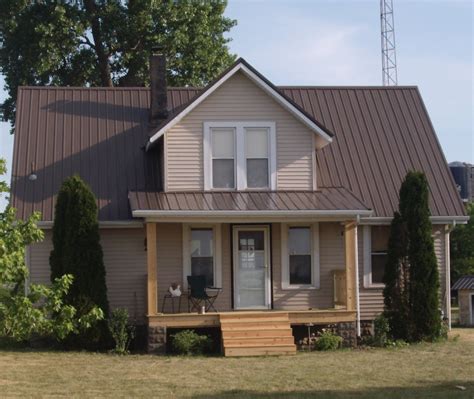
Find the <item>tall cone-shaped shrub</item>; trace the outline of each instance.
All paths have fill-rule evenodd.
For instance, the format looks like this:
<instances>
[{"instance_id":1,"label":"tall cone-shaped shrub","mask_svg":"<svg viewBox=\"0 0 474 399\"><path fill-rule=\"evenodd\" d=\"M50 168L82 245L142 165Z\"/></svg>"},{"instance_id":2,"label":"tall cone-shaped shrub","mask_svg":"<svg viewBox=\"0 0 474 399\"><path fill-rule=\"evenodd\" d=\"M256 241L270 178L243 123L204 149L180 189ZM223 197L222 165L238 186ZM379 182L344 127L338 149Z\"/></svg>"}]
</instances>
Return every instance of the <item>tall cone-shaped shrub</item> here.
<instances>
[{"instance_id":1,"label":"tall cone-shaped shrub","mask_svg":"<svg viewBox=\"0 0 474 399\"><path fill-rule=\"evenodd\" d=\"M439 291L440 286L439 275L432 234L432 227L430 219L429 202L429 187L425 174L418 172L409 172L406 177L400 191L400 211L407 226L408 240L408 256L410 267L410 309L412 324L411 338L414 342L425 339L432 340L439 336L441 328L441 323Z\"/></svg>"},{"instance_id":2,"label":"tall cone-shaped shrub","mask_svg":"<svg viewBox=\"0 0 474 399\"><path fill-rule=\"evenodd\" d=\"M387 263L384 277L385 287L384 291L385 313L389 320L392 335L396 338L406 339L410 341L432 340L440 336L441 322L439 294L439 275L433 241L429 207L429 186L425 175L420 172L409 172L404 179L400 191L399 212L395 213L391 228Z\"/></svg>"},{"instance_id":3,"label":"tall cone-shaped shrub","mask_svg":"<svg viewBox=\"0 0 474 399\"><path fill-rule=\"evenodd\" d=\"M91 190L80 177L76 175L69 178L64 181L58 194L55 210L55 218L53 228L53 249L50 255L51 276L52 280L65 274L73 275L74 279L68 295L67 301L76 307L79 313L87 313L93 305L99 306L107 319L109 309L107 296L106 275L99 232L98 219L98 211L95 197ZM89 336L83 342L90 340L101 341L101 331L95 331L95 338Z\"/></svg>"},{"instance_id":4,"label":"tall cone-shaped shrub","mask_svg":"<svg viewBox=\"0 0 474 399\"><path fill-rule=\"evenodd\" d=\"M385 285L383 293L384 297L385 310L384 313L388 321L391 333L394 339L398 339L409 340L410 323L409 300L409 276L407 247L407 235L406 224L403 220L399 212L395 212L391 225L388 246L387 262L383 281Z\"/></svg>"}]
</instances>

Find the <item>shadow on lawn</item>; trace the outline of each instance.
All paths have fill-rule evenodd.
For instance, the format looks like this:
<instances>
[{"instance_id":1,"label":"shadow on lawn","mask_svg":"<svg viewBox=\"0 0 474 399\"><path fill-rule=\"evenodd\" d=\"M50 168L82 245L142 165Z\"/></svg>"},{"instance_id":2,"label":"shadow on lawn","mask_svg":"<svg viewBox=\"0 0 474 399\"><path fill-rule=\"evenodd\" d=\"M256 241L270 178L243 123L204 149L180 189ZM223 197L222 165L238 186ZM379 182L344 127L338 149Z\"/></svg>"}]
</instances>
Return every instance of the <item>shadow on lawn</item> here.
<instances>
[{"instance_id":1,"label":"shadow on lawn","mask_svg":"<svg viewBox=\"0 0 474 399\"><path fill-rule=\"evenodd\" d=\"M334 399L365 398L378 399L376 398L391 399L428 398L440 399L461 398L474 399L474 381L454 381L447 383L417 387L391 387L367 389L343 391L327 390L303 391L277 392L270 392L266 393L253 391L241 390L220 391L219 393L196 395L192 396L193 399L216 399L235 398L244 399L248 398L257 399L298 399L315 398ZM458 386L466 387L464 391L456 387Z\"/></svg>"}]
</instances>

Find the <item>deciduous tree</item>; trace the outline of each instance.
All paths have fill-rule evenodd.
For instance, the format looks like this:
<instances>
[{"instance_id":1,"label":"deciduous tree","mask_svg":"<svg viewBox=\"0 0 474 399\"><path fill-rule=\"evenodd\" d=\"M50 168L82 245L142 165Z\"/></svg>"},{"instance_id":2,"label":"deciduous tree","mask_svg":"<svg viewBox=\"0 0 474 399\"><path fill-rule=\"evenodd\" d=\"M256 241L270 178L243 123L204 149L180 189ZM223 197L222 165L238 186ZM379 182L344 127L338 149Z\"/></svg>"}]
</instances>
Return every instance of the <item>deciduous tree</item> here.
<instances>
[{"instance_id":1,"label":"deciduous tree","mask_svg":"<svg viewBox=\"0 0 474 399\"><path fill-rule=\"evenodd\" d=\"M234 60L227 46L229 39L225 35L235 25L235 21L223 16L227 2L220 0L199 1L185 0L181 1L165 0L108 0L60 1L0 0L0 70L5 76L6 86L9 96L2 105L3 118L13 123L17 88L21 85L102 86L143 86L149 84L148 61L151 48L159 44L163 47L168 60L168 80L170 85L181 86L185 85L200 86L210 81Z\"/></svg>"},{"instance_id":2,"label":"deciduous tree","mask_svg":"<svg viewBox=\"0 0 474 399\"><path fill-rule=\"evenodd\" d=\"M25 247L43 239L43 234L36 224L40 217L39 213L35 213L26 220L17 220L15 210L8 205L0 215L0 335L20 341L29 339L32 335L47 336L61 340L71 333L86 330L103 317L102 311L96 307L91 308L79 317L74 306L65 303L65 298L73 280L72 276L67 274L55 279L50 287L39 284L26 284L29 273L25 261ZM0 196L4 195L8 189L7 184L0 180ZM0 175L5 174L5 161L0 158Z\"/></svg>"}]
</instances>

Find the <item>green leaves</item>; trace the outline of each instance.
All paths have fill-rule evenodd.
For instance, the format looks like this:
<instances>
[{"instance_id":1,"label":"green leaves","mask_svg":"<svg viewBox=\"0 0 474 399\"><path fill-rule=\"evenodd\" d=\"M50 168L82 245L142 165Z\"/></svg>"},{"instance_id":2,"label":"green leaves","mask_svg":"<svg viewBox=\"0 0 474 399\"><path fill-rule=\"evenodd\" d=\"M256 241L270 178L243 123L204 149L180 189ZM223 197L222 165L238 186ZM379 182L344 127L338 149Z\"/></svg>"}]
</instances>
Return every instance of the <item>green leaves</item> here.
<instances>
[{"instance_id":1,"label":"green leaves","mask_svg":"<svg viewBox=\"0 0 474 399\"><path fill-rule=\"evenodd\" d=\"M464 225L458 225L452 232L450 237L451 271L453 284L460 276L468 274L474 274L474 203L472 203L467 206L467 211L470 217L468 223Z\"/></svg>"},{"instance_id":2,"label":"green leaves","mask_svg":"<svg viewBox=\"0 0 474 399\"><path fill-rule=\"evenodd\" d=\"M161 1L139 0L124 2L119 0L99 1L66 1L60 2L49 0L38 2L7 0L0 0L0 71L5 75L6 85L9 96L0 107L0 116L14 124L14 118L17 88L21 85L104 86L111 84L125 86L143 86L149 84L149 57L152 46L163 45L168 61L168 81L171 86L202 86L209 82L234 61L235 56L230 54L227 45L230 39L225 36L237 22L223 16L227 2L222 0L202 1L185 0L181 1L165 0Z\"/></svg>"},{"instance_id":3,"label":"green leaves","mask_svg":"<svg viewBox=\"0 0 474 399\"><path fill-rule=\"evenodd\" d=\"M26 287L25 283L28 278L28 270L25 260L25 251L27 246L43 239L43 232L38 228L36 223L40 220L40 213L34 213L31 217L24 221L16 219L16 213L14 209L8 206L0 215L0 287L2 291L0 297L0 336L6 336L19 341L27 340L33 335L48 336L59 340L63 339L69 334L89 327L94 323L103 318L103 312L95 306L87 313L79 318L76 317L76 309L72 306L65 303L65 299L73 282L73 276L65 275L55 279L50 287L44 285L32 284ZM0 174L6 173L4 160L0 160ZM2 182L2 192L7 190L6 184Z\"/></svg>"}]
</instances>

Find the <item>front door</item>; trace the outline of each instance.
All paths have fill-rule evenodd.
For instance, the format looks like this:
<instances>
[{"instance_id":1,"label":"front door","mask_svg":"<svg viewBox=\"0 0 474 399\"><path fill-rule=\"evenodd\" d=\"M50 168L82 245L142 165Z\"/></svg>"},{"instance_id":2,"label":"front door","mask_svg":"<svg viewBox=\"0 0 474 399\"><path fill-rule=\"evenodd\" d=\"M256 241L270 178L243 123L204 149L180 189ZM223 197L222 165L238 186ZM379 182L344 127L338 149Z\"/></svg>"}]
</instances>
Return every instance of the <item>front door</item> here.
<instances>
[{"instance_id":1,"label":"front door","mask_svg":"<svg viewBox=\"0 0 474 399\"><path fill-rule=\"evenodd\" d=\"M234 226L233 233L234 293L234 307L237 309L267 309L271 307L270 283L270 259L269 230L268 226Z\"/></svg>"}]
</instances>

